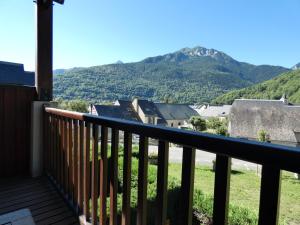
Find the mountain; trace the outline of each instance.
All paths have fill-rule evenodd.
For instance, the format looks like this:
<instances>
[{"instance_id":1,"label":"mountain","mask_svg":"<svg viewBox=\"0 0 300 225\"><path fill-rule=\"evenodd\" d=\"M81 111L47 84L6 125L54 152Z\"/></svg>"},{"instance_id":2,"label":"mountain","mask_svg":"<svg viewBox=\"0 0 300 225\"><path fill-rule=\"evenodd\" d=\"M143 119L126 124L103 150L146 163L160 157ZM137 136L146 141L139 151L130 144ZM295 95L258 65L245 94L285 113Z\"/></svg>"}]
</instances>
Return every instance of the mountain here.
<instances>
[{"instance_id":1,"label":"mountain","mask_svg":"<svg viewBox=\"0 0 300 225\"><path fill-rule=\"evenodd\" d=\"M296 65L292 67L292 70L295 70L300 69L300 63L296 64Z\"/></svg>"},{"instance_id":2,"label":"mountain","mask_svg":"<svg viewBox=\"0 0 300 225\"><path fill-rule=\"evenodd\" d=\"M54 76L54 95L58 98L70 99L81 98L92 102L113 101L117 99L129 99L136 97L157 101L166 100L183 103L197 103L210 101L216 97L231 90L246 87L254 84L274 77L283 72L290 71L287 68L276 66L263 65L259 66L237 61L223 52L213 49L208 49L201 47L185 48L178 51L160 56L150 57L138 62L133 63L113 64L83 68L76 68L70 69L64 72L64 76Z\"/></svg>"},{"instance_id":3,"label":"mountain","mask_svg":"<svg viewBox=\"0 0 300 225\"><path fill-rule=\"evenodd\" d=\"M280 99L284 93L291 103L300 103L300 69L284 73L270 80L257 84L256 85L239 90L235 90L218 97L212 101L212 104L231 104L236 99L244 98L249 99Z\"/></svg>"}]
</instances>

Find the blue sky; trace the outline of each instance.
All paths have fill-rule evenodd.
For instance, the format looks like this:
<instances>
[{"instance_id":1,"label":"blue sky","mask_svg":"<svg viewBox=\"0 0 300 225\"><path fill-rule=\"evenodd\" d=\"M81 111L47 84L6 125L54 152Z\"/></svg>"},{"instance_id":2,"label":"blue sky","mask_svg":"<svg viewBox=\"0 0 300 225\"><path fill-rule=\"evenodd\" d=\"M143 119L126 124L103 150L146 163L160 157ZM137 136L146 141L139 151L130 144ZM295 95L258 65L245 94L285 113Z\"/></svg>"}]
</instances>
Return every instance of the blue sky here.
<instances>
[{"instance_id":1,"label":"blue sky","mask_svg":"<svg viewBox=\"0 0 300 225\"><path fill-rule=\"evenodd\" d=\"M83 0L65 0L65 6L54 5L54 68L65 68L113 63L119 60L126 62L139 61L146 57L164 54L186 47L201 46L220 50L240 61L244 61L255 64L269 64L290 67L300 61L300 0L294 0L150 0ZM0 0L0 60L24 63L27 70L34 70L35 52L35 12L33 0Z\"/></svg>"}]
</instances>

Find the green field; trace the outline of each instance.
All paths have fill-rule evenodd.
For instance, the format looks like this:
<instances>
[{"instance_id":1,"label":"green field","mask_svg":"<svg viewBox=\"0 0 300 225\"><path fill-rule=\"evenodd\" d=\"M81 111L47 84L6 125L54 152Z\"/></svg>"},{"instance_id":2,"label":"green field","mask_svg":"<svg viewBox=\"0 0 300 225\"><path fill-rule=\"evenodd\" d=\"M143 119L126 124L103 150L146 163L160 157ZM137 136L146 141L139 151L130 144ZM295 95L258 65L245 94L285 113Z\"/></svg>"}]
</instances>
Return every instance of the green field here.
<instances>
[{"instance_id":1,"label":"green field","mask_svg":"<svg viewBox=\"0 0 300 225\"><path fill-rule=\"evenodd\" d=\"M253 225L257 224L258 213L260 192L260 174L255 171L237 170L233 170L231 174L230 189L229 225ZM283 171L282 174L280 216L280 225L300 225L300 180L296 179L293 173ZM207 219L212 218L213 204L214 178L215 174L209 166L196 165L195 170L195 174L193 202L194 211L199 212ZM180 197L181 173L182 165L179 163L169 163L168 174L168 213L167 217L170 221L170 224L175 224L178 216L178 206L180 203ZM154 224L154 220L156 212L156 208L155 201L156 197L157 167L155 164L148 164L148 171L147 195L148 203L148 224ZM133 146L132 168L131 189L132 224L134 225L136 217L138 176L138 146ZM123 169L123 147L120 146L119 151L118 170L119 181L118 206L118 212L121 213L122 203ZM151 158L155 159L155 155L151 155ZM110 147L107 155L110 156ZM109 202L108 204L108 214L109 212ZM210 223L204 223L205 225Z\"/></svg>"},{"instance_id":2,"label":"green field","mask_svg":"<svg viewBox=\"0 0 300 225\"><path fill-rule=\"evenodd\" d=\"M240 170L238 171L232 171L230 187L230 204L244 208L247 208L257 216L258 212L260 188L260 176L256 175L256 171L248 171ZM300 224L300 180L295 179L292 173L284 171L282 174L281 197L280 218L281 224ZM195 190L201 190L206 195L213 196L214 178L214 173L210 167L197 165L195 173ZM169 165L169 177L173 177L180 180L181 172L181 164L175 164L173 163Z\"/></svg>"}]
</instances>

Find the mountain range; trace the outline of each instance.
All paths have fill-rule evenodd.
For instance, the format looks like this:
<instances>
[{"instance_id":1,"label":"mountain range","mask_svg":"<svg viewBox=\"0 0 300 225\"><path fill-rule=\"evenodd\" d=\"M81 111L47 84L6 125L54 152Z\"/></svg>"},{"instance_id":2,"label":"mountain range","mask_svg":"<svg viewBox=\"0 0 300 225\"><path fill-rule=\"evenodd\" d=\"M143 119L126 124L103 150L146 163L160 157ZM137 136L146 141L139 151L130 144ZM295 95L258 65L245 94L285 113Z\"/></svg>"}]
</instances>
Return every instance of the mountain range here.
<instances>
[{"instance_id":1,"label":"mountain range","mask_svg":"<svg viewBox=\"0 0 300 225\"><path fill-rule=\"evenodd\" d=\"M196 103L209 102L213 99L231 90L247 87L263 81L268 80L280 74L292 70L281 66L263 65L258 66L243 62L239 62L223 52L213 49L209 49L202 47L197 47L193 48L184 48L178 51L160 56L150 57L138 62L130 63L120 63L84 68L76 68L65 70L61 70L62 76L54 75L54 94L56 98L71 99L84 99L90 102L94 102L113 101L117 99L130 99L137 97L157 101L166 101L182 103Z\"/></svg>"}]
</instances>

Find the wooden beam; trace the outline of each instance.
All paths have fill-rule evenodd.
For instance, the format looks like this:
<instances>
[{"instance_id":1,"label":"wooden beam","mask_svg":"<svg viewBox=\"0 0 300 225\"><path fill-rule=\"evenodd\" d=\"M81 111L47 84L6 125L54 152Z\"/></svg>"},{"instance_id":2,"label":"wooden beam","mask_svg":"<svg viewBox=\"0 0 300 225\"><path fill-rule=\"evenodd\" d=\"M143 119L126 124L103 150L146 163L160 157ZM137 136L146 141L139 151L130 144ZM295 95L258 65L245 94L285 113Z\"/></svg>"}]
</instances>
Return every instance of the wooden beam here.
<instances>
[{"instance_id":1,"label":"wooden beam","mask_svg":"<svg viewBox=\"0 0 300 225\"><path fill-rule=\"evenodd\" d=\"M53 68L53 5L53 0L37 0L36 15L37 20L36 23L36 30L37 28L36 35L36 63L35 84L38 96L38 100L43 101L51 101L53 97L52 90L53 92L53 84L52 82L53 76L52 72Z\"/></svg>"}]
</instances>

